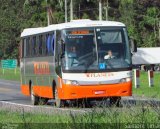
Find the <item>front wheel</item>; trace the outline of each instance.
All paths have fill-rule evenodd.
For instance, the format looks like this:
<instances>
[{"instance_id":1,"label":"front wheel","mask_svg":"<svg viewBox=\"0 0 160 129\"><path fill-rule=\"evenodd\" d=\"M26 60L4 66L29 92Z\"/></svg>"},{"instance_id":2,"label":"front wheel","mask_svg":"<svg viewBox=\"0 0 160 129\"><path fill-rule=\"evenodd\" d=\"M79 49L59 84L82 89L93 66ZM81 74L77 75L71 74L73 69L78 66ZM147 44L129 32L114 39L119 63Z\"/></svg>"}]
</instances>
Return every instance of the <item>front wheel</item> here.
<instances>
[{"instance_id":1,"label":"front wheel","mask_svg":"<svg viewBox=\"0 0 160 129\"><path fill-rule=\"evenodd\" d=\"M39 105L46 105L49 99L47 98L39 98Z\"/></svg>"},{"instance_id":2,"label":"front wheel","mask_svg":"<svg viewBox=\"0 0 160 129\"><path fill-rule=\"evenodd\" d=\"M121 104L121 100L120 102L121 98L122 97L111 97L110 100L110 106L112 106L121 107L122 105Z\"/></svg>"},{"instance_id":3,"label":"front wheel","mask_svg":"<svg viewBox=\"0 0 160 129\"><path fill-rule=\"evenodd\" d=\"M31 87L31 104L34 105L38 105L39 103L39 97L34 94L33 87Z\"/></svg>"},{"instance_id":4,"label":"front wheel","mask_svg":"<svg viewBox=\"0 0 160 129\"><path fill-rule=\"evenodd\" d=\"M55 97L55 106L58 108L66 106L64 105L65 101L60 99L58 96L58 91L56 86L55 89L54 93Z\"/></svg>"}]
</instances>

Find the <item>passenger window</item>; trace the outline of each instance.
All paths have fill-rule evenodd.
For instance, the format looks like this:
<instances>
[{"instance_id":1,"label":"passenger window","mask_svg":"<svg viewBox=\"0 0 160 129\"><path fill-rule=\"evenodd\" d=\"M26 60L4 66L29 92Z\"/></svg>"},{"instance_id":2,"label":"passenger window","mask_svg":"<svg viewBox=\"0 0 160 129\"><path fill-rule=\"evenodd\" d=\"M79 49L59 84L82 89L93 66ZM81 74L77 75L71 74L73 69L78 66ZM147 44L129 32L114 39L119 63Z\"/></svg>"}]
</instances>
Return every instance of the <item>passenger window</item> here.
<instances>
[{"instance_id":1,"label":"passenger window","mask_svg":"<svg viewBox=\"0 0 160 129\"><path fill-rule=\"evenodd\" d=\"M47 55L47 35L43 35L43 39L42 48L43 54L44 56Z\"/></svg>"},{"instance_id":2,"label":"passenger window","mask_svg":"<svg viewBox=\"0 0 160 129\"><path fill-rule=\"evenodd\" d=\"M35 56L36 52L36 39L35 35L32 39L32 56Z\"/></svg>"},{"instance_id":3,"label":"passenger window","mask_svg":"<svg viewBox=\"0 0 160 129\"><path fill-rule=\"evenodd\" d=\"M21 48L21 55L22 59L24 57L26 57L26 40L28 39L24 38L23 41Z\"/></svg>"},{"instance_id":4,"label":"passenger window","mask_svg":"<svg viewBox=\"0 0 160 129\"><path fill-rule=\"evenodd\" d=\"M28 53L29 51L28 56L29 58L32 54L32 38L30 36L29 40L29 44L28 42L29 46L28 44L29 49Z\"/></svg>"},{"instance_id":5,"label":"passenger window","mask_svg":"<svg viewBox=\"0 0 160 129\"><path fill-rule=\"evenodd\" d=\"M52 34L48 35L47 40L47 51L48 55L54 55L54 34L50 35Z\"/></svg>"},{"instance_id":6,"label":"passenger window","mask_svg":"<svg viewBox=\"0 0 160 129\"><path fill-rule=\"evenodd\" d=\"M51 42L51 36L49 34L47 37L47 54L50 55Z\"/></svg>"},{"instance_id":7,"label":"passenger window","mask_svg":"<svg viewBox=\"0 0 160 129\"><path fill-rule=\"evenodd\" d=\"M42 55L42 35L40 35L39 38L39 55Z\"/></svg>"},{"instance_id":8,"label":"passenger window","mask_svg":"<svg viewBox=\"0 0 160 129\"><path fill-rule=\"evenodd\" d=\"M30 37L27 37L26 40L26 45L24 46L26 51L25 52L24 56L27 57L29 57L31 52L30 47Z\"/></svg>"},{"instance_id":9,"label":"passenger window","mask_svg":"<svg viewBox=\"0 0 160 129\"><path fill-rule=\"evenodd\" d=\"M45 35L42 35L42 55L45 55Z\"/></svg>"},{"instance_id":10,"label":"passenger window","mask_svg":"<svg viewBox=\"0 0 160 129\"><path fill-rule=\"evenodd\" d=\"M39 36L36 36L36 51L35 56L39 56Z\"/></svg>"},{"instance_id":11,"label":"passenger window","mask_svg":"<svg viewBox=\"0 0 160 129\"><path fill-rule=\"evenodd\" d=\"M52 35L51 44L51 49L53 56L54 54L54 34Z\"/></svg>"}]
</instances>

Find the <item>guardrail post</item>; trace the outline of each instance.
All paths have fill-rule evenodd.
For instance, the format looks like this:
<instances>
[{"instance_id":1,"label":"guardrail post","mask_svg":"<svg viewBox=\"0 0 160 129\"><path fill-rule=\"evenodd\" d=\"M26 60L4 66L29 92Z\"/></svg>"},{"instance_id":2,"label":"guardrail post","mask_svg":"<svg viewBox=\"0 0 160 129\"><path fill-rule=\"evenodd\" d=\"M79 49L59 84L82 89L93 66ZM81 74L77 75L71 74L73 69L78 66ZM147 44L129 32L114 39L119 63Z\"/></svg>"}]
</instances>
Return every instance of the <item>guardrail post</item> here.
<instances>
[{"instance_id":1,"label":"guardrail post","mask_svg":"<svg viewBox=\"0 0 160 129\"><path fill-rule=\"evenodd\" d=\"M134 69L134 74L135 84L135 88L139 88L140 86L140 79L139 81L140 74L140 70L138 69Z\"/></svg>"},{"instance_id":2,"label":"guardrail post","mask_svg":"<svg viewBox=\"0 0 160 129\"><path fill-rule=\"evenodd\" d=\"M148 70L148 75L149 87L153 87L154 86L154 82L153 79L154 75L153 70Z\"/></svg>"}]
</instances>

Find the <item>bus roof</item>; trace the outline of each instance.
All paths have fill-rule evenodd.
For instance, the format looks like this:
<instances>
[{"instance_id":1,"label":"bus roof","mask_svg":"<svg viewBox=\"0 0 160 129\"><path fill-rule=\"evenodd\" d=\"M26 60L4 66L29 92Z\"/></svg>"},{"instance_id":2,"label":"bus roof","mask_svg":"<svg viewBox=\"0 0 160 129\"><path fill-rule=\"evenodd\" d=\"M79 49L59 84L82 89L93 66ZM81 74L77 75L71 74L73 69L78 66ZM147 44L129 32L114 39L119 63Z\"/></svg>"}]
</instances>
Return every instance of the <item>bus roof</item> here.
<instances>
[{"instance_id":1,"label":"bus roof","mask_svg":"<svg viewBox=\"0 0 160 129\"><path fill-rule=\"evenodd\" d=\"M95 27L102 26L113 26L117 27L116 26L122 27L126 26L124 24L120 22L110 21L95 21L87 19L82 19L84 20L73 20L70 22L65 23L57 24L50 25L46 27L32 28L30 28L24 29L22 33L21 32L21 37L23 37L31 35L39 34L52 31L57 30L59 30L67 28L73 28L86 27L90 27L97 26Z\"/></svg>"}]
</instances>

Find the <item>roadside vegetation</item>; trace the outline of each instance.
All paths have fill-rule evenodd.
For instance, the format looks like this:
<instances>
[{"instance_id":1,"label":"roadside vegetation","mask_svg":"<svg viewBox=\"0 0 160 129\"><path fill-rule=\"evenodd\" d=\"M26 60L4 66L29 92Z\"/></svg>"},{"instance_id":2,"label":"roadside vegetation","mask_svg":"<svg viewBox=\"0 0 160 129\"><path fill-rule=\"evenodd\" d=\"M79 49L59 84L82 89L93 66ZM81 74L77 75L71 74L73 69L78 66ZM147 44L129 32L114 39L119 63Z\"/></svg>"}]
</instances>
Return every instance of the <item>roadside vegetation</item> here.
<instances>
[{"instance_id":1,"label":"roadside vegetation","mask_svg":"<svg viewBox=\"0 0 160 129\"><path fill-rule=\"evenodd\" d=\"M15 72L15 69L6 69L3 71L4 70L0 68L0 79L9 80L16 81L20 81L20 70L18 67Z\"/></svg>"},{"instance_id":2,"label":"roadside vegetation","mask_svg":"<svg viewBox=\"0 0 160 129\"><path fill-rule=\"evenodd\" d=\"M24 113L15 112L15 113L2 110L0 112L0 120L1 126L15 126L19 129L20 128L32 128L37 129L41 128L45 129L52 128L79 129L85 128L86 129L92 129L90 128L98 129L111 128L116 129L133 128L134 126L144 128L148 128L152 126L152 128L157 126L160 121L160 112L158 108L159 107L153 107L140 105L142 106L138 108L136 107L125 108L127 107L119 108L101 108L101 110L95 108L95 110L93 107L92 111L85 114L77 115L69 114L71 115L59 114L61 115L52 114L46 115L48 114L38 114ZM5 123L4 125L2 124Z\"/></svg>"},{"instance_id":3,"label":"roadside vegetation","mask_svg":"<svg viewBox=\"0 0 160 129\"><path fill-rule=\"evenodd\" d=\"M146 72L141 71L140 76L140 87L136 89L135 90L134 82L133 85L133 89L132 87L133 91L133 94L142 98L144 97L145 98L160 98L160 93L159 95L160 91L160 80L159 82L160 78L160 72L154 72L154 85L153 87L149 87L148 77L148 73Z\"/></svg>"},{"instance_id":4,"label":"roadside vegetation","mask_svg":"<svg viewBox=\"0 0 160 129\"><path fill-rule=\"evenodd\" d=\"M0 40L0 59L14 59L19 58L18 51L20 40L20 34L24 28L29 28L42 27L47 26L47 7L50 11L50 20L51 24L61 23L65 22L65 15L64 17L65 7L64 0L0 0L0 17L1 15L0 24L1 31ZM137 40L138 47L156 47L160 46L159 30L160 10L160 0L108 0L108 19L112 21L112 20L119 21L125 23L128 29L129 36L130 36ZM99 7L98 0L74 0L73 5L74 19L89 19L98 20L98 16L99 14L98 9ZM107 0L102 0L103 12L103 20L106 20L105 13L105 9L107 5ZM69 12L69 8L70 0L68 0L68 21L70 21Z\"/></svg>"}]
</instances>

